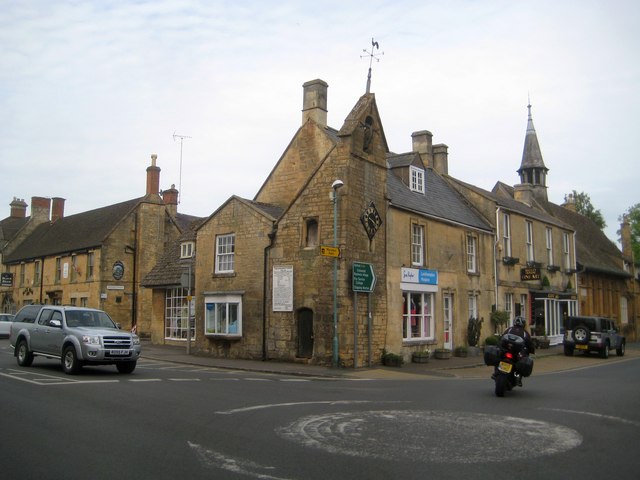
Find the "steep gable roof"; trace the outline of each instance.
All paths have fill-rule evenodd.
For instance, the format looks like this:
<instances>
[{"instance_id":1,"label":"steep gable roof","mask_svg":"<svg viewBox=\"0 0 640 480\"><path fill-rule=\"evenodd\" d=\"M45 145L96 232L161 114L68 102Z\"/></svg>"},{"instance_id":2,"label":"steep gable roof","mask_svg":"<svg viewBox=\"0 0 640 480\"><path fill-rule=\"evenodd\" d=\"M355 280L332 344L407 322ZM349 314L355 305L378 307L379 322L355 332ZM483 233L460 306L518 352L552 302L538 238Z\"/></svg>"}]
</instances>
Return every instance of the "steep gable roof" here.
<instances>
[{"instance_id":1,"label":"steep gable roof","mask_svg":"<svg viewBox=\"0 0 640 480\"><path fill-rule=\"evenodd\" d=\"M400 178L390 171L387 175L387 187L391 206L419 213L439 220L446 221L485 231L491 232L491 226L467 204L461 195L448 185L446 181L431 169L425 169L425 194L412 191Z\"/></svg>"},{"instance_id":2,"label":"steep gable roof","mask_svg":"<svg viewBox=\"0 0 640 480\"><path fill-rule=\"evenodd\" d=\"M9 217L0 221L0 248L4 247L4 244L12 240L15 236L25 224L29 221L30 217Z\"/></svg>"},{"instance_id":3,"label":"steep gable roof","mask_svg":"<svg viewBox=\"0 0 640 480\"><path fill-rule=\"evenodd\" d=\"M76 251L100 246L107 236L120 221L141 202L142 198L132 200L61 218L52 223L46 222L40 225L26 238L4 259L5 263L9 263Z\"/></svg>"}]
</instances>

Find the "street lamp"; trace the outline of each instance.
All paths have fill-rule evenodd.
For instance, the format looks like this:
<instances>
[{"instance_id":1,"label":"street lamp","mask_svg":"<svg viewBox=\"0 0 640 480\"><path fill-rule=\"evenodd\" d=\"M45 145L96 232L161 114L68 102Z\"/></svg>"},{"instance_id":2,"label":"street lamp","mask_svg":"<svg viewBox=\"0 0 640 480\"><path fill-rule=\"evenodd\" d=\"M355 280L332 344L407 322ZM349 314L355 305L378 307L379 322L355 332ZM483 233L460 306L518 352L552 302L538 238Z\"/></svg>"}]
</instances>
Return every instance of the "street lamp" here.
<instances>
[{"instance_id":1,"label":"street lamp","mask_svg":"<svg viewBox=\"0 0 640 480\"><path fill-rule=\"evenodd\" d=\"M338 256L334 257L333 272L333 352L332 363L333 367L338 367L338 350L339 346L338 339L338 328L337 305L337 278ZM338 225L337 218L338 214L337 205L337 190L343 186L345 183L338 179L333 182L331 196L333 204L333 230L334 234L333 247L338 247Z\"/></svg>"}]
</instances>

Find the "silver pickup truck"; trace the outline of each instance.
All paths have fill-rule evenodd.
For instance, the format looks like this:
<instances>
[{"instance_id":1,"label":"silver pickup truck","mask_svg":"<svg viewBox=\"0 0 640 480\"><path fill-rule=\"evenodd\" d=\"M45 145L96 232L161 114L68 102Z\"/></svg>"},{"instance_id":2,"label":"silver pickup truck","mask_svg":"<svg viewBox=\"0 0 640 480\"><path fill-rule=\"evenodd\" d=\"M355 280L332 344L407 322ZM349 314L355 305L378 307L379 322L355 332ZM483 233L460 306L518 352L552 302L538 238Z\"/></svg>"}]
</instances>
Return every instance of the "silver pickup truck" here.
<instances>
[{"instance_id":1,"label":"silver pickup truck","mask_svg":"<svg viewBox=\"0 0 640 480\"><path fill-rule=\"evenodd\" d=\"M29 305L22 308L17 314L11 326L10 343L14 350L18 365L27 367L31 365L35 356L41 356L60 360L64 372L68 374L77 374L83 365L115 365L120 373L133 373L141 351L140 339L137 335L121 330L103 310L69 306L37 305Z\"/></svg>"}]
</instances>

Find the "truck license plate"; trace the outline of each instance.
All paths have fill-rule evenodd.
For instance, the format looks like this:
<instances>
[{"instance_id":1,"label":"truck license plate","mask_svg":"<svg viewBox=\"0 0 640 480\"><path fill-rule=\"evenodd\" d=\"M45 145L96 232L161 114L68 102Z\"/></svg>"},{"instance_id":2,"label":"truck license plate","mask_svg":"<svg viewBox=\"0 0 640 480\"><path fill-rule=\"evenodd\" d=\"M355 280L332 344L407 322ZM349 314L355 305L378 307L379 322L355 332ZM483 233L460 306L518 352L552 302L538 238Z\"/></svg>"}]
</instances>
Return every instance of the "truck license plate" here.
<instances>
[{"instance_id":1,"label":"truck license plate","mask_svg":"<svg viewBox=\"0 0 640 480\"><path fill-rule=\"evenodd\" d=\"M509 373L511 372L513 365L507 362L500 362L498 369L502 372Z\"/></svg>"},{"instance_id":2,"label":"truck license plate","mask_svg":"<svg viewBox=\"0 0 640 480\"><path fill-rule=\"evenodd\" d=\"M575 348L581 350L587 350L589 346L581 344L580 345L576 345Z\"/></svg>"},{"instance_id":3,"label":"truck license plate","mask_svg":"<svg viewBox=\"0 0 640 480\"><path fill-rule=\"evenodd\" d=\"M125 355L123 356L129 355L129 350L111 350L109 351L110 355L114 356L116 355L121 356Z\"/></svg>"}]
</instances>

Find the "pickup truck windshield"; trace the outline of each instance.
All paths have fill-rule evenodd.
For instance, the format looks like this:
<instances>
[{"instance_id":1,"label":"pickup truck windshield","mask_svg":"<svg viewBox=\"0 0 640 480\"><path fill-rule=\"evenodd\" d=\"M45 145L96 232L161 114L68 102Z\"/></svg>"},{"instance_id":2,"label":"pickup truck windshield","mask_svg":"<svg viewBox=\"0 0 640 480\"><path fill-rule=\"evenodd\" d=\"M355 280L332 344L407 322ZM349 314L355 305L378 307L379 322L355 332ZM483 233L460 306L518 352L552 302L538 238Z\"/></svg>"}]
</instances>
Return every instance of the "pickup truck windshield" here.
<instances>
[{"instance_id":1,"label":"pickup truck windshield","mask_svg":"<svg viewBox=\"0 0 640 480\"><path fill-rule=\"evenodd\" d=\"M67 326L70 327L105 328L117 328L113 321L111 319L106 313L99 311L91 311L69 310L66 312Z\"/></svg>"}]
</instances>

